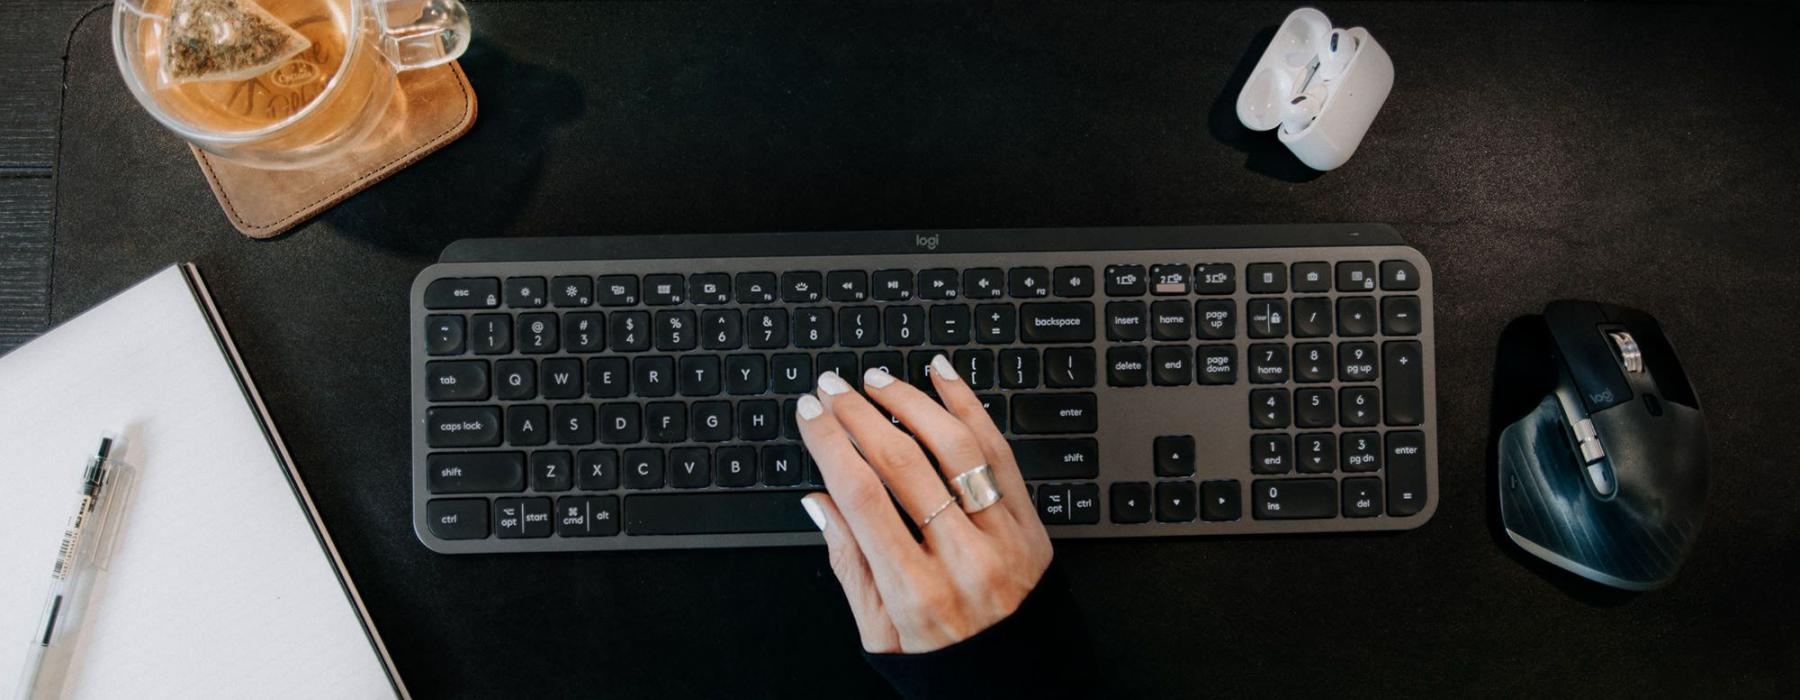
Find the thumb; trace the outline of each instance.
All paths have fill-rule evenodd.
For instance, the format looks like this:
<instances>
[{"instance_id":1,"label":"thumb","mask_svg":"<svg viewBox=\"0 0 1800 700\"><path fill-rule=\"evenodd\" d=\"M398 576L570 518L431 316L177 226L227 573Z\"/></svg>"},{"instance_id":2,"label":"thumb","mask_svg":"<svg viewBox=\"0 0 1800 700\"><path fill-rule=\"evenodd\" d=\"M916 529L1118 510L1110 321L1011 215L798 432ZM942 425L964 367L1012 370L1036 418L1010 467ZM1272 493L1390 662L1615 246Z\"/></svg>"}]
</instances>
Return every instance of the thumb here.
<instances>
[{"instance_id":1,"label":"thumb","mask_svg":"<svg viewBox=\"0 0 1800 700\"><path fill-rule=\"evenodd\" d=\"M870 653L892 653L900 650L898 635L885 609L866 558L847 523L827 493L812 493L802 498L801 504L821 531L828 549L830 567L839 581L858 627L863 648Z\"/></svg>"}]
</instances>

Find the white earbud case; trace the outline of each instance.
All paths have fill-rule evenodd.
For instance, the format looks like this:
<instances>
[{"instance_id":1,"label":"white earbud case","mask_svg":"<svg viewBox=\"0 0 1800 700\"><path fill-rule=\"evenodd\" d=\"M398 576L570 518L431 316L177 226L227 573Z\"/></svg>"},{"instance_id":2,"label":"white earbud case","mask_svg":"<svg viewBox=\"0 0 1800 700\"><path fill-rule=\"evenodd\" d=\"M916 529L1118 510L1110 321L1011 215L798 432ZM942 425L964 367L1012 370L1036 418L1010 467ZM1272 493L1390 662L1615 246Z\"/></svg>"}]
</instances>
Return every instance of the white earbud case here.
<instances>
[{"instance_id":1,"label":"white earbud case","mask_svg":"<svg viewBox=\"0 0 1800 700\"><path fill-rule=\"evenodd\" d=\"M1291 13L1282 24L1242 88L1236 106L1241 123L1256 131L1277 130L1278 139L1309 167L1323 171L1340 167L1353 155L1391 89L1394 75L1392 62L1383 48L1361 26L1346 31L1355 42L1354 52L1340 75L1328 80L1317 74L1317 59L1325 49L1333 28L1327 16L1314 8L1301 8ZM1284 112L1290 100L1312 86L1323 86L1325 96L1316 118L1295 132L1282 127Z\"/></svg>"}]
</instances>

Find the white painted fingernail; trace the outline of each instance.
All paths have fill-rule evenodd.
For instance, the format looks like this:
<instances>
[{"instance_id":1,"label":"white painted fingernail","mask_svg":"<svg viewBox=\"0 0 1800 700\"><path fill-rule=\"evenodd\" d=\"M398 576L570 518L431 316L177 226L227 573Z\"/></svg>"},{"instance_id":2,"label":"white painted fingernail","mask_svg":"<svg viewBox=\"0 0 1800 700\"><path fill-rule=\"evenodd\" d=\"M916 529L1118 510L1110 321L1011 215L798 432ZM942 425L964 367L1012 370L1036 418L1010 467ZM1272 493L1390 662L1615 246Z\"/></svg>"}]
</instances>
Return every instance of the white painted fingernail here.
<instances>
[{"instance_id":1,"label":"white painted fingernail","mask_svg":"<svg viewBox=\"0 0 1800 700\"><path fill-rule=\"evenodd\" d=\"M836 372L826 372L819 375L817 382L819 388L828 394L834 396L843 394L851 391L851 387Z\"/></svg>"},{"instance_id":2,"label":"white painted fingernail","mask_svg":"<svg viewBox=\"0 0 1800 700\"><path fill-rule=\"evenodd\" d=\"M801 499L801 505L807 514L815 524L818 529L822 532L827 528L828 523L822 510L812 497L806 497Z\"/></svg>"},{"instance_id":3,"label":"white painted fingernail","mask_svg":"<svg viewBox=\"0 0 1800 700\"><path fill-rule=\"evenodd\" d=\"M938 354L931 360L931 366L933 373L947 381L960 381L960 378L954 368L947 356L943 354Z\"/></svg>"},{"instance_id":4,"label":"white painted fingernail","mask_svg":"<svg viewBox=\"0 0 1800 700\"><path fill-rule=\"evenodd\" d=\"M797 406L797 413L800 418L804 420L811 420L816 418L822 414L822 405L816 397L810 394L807 394L800 397Z\"/></svg>"},{"instance_id":5,"label":"white painted fingernail","mask_svg":"<svg viewBox=\"0 0 1800 700\"><path fill-rule=\"evenodd\" d=\"M892 384L895 378L886 371L879 368L871 368L864 373L864 385L879 389Z\"/></svg>"}]
</instances>

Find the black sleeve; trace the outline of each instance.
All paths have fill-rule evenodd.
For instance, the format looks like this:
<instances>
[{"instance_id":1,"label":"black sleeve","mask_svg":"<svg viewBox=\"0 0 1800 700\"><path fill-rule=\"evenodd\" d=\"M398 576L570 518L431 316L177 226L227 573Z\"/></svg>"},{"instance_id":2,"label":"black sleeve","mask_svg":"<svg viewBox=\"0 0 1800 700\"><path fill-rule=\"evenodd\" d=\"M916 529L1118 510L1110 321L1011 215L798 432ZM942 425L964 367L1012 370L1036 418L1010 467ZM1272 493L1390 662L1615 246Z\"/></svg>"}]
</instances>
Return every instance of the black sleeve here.
<instances>
[{"instance_id":1,"label":"black sleeve","mask_svg":"<svg viewBox=\"0 0 1800 700\"><path fill-rule=\"evenodd\" d=\"M865 654L865 658L906 698L979 698L1012 697L1051 698L1091 696L1096 684L1092 647L1083 620L1065 581L1054 563L1013 614L967 640L939 650L921 654Z\"/></svg>"}]
</instances>

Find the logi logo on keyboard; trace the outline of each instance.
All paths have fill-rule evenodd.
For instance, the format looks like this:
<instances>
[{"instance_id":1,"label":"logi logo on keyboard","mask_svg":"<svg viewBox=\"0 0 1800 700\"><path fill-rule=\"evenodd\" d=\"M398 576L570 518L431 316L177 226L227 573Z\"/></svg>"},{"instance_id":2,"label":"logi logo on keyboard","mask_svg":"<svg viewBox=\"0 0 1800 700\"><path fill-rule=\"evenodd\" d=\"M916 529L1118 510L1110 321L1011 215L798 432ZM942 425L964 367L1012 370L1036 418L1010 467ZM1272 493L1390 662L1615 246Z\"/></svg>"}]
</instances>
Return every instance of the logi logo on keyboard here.
<instances>
[{"instance_id":1,"label":"logi logo on keyboard","mask_svg":"<svg viewBox=\"0 0 1800 700\"><path fill-rule=\"evenodd\" d=\"M940 235L936 234L928 236L920 234L916 234L914 240L915 246L929 250L936 250L940 242Z\"/></svg>"}]
</instances>

